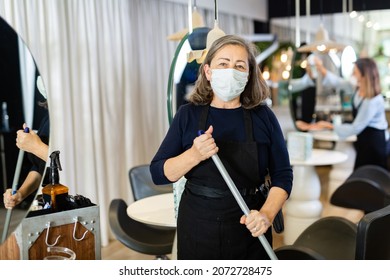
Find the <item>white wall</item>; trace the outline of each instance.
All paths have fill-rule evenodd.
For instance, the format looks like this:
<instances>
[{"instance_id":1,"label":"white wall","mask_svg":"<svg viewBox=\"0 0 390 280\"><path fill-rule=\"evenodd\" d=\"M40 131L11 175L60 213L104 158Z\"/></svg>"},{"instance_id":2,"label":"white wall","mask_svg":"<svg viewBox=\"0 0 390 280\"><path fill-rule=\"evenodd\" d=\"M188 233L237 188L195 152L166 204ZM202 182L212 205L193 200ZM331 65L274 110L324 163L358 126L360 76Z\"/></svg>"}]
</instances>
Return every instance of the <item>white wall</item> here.
<instances>
[{"instance_id":1,"label":"white wall","mask_svg":"<svg viewBox=\"0 0 390 280\"><path fill-rule=\"evenodd\" d=\"M216 2L218 6L218 11L221 12L233 14L261 21L268 21L268 0L220 0ZM201 8L214 9L214 1L210 0L196 0L197 7ZM180 3L187 4L190 2L187 0L163 0L167 1ZM194 0L192 0L192 5L194 4Z\"/></svg>"}]
</instances>

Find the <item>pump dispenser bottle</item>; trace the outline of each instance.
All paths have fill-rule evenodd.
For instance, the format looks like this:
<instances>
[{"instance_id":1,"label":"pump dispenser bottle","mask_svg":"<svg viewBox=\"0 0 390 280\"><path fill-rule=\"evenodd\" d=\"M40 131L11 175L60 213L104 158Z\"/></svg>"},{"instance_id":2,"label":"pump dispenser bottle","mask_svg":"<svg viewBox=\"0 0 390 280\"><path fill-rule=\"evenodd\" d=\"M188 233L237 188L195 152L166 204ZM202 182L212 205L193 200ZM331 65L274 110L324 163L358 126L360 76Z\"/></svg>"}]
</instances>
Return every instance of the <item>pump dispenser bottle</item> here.
<instances>
[{"instance_id":1,"label":"pump dispenser bottle","mask_svg":"<svg viewBox=\"0 0 390 280\"><path fill-rule=\"evenodd\" d=\"M57 170L62 170L60 163L59 156L60 151L53 151L50 156L50 165L48 169L49 173L49 184L42 188L43 197L45 204L49 204L53 212L65 210L66 206L66 202L68 195L68 187L65 186L59 183L59 171Z\"/></svg>"}]
</instances>

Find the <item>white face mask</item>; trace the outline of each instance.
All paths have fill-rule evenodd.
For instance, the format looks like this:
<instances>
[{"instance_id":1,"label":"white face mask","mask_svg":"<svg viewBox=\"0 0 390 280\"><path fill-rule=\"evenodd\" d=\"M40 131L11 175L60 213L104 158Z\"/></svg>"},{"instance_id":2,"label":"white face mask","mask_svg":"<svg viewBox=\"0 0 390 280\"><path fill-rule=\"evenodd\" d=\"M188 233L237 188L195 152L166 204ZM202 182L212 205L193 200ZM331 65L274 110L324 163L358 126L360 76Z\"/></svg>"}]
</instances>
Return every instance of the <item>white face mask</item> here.
<instances>
[{"instance_id":1,"label":"white face mask","mask_svg":"<svg viewBox=\"0 0 390 280\"><path fill-rule=\"evenodd\" d=\"M349 81L353 88L357 88L358 84L357 78L353 75L349 78Z\"/></svg>"},{"instance_id":2,"label":"white face mask","mask_svg":"<svg viewBox=\"0 0 390 280\"><path fill-rule=\"evenodd\" d=\"M247 83L248 77L248 72L243 72L230 68L225 69L212 69L211 82L211 86L215 94L222 100L226 102L232 100L241 94L244 90Z\"/></svg>"}]
</instances>

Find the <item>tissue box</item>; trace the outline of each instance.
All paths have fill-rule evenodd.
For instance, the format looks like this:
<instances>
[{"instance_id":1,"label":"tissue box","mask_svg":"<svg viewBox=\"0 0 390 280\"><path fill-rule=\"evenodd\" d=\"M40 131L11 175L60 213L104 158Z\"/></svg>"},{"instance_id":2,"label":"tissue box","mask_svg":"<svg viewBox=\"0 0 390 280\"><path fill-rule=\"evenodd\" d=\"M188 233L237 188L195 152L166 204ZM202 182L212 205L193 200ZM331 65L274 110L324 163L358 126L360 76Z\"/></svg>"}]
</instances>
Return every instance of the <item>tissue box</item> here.
<instances>
[{"instance_id":1,"label":"tissue box","mask_svg":"<svg viewBox=\"0 0 390 280\"><path fill-rule=\"evenodd\" d=\"M299 160L304 161L311 157L313 146L313 137L310 133L298 132L289 132L287 136L287 146L289 154L291 160Z\"/></svg>"}]
</instances>

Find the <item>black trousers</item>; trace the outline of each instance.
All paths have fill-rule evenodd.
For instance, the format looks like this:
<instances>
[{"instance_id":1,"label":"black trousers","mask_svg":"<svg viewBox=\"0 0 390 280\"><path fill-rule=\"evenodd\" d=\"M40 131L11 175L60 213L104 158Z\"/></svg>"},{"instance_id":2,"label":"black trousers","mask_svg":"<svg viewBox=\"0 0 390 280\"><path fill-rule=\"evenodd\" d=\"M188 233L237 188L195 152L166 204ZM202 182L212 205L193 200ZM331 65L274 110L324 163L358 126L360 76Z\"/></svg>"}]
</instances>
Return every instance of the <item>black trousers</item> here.
<instances>
[{"instance_id":1,"label":"black trousers","mask_svg":"<svg viewBox=\"0 0 390 280\"><path fill-rule=\"evenodd\" d=\"M357 136L357 140L354 144L356 151L356 158L354 168L355 171L358 167L365 165L377 165L382 167L388 169L387 163L386 146L385 134L384 130L379 130L371 127L367 127Z\"/></svg>"}]
</instances>

